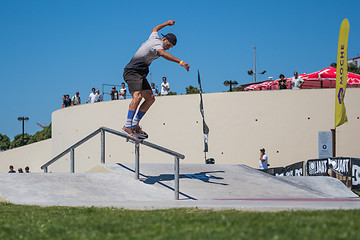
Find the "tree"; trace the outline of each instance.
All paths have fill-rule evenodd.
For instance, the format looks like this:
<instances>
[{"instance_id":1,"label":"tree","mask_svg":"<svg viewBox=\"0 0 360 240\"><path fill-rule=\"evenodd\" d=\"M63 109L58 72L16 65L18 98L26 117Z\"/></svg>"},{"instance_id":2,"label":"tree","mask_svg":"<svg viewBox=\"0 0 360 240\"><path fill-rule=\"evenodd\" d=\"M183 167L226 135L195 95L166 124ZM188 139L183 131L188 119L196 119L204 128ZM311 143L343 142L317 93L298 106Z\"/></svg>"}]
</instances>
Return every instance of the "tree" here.
<instances>
[{"instance_id":1,"label":"tree","mask_svg":"<svg viewBox=\"0 0 360 240\"><path fill-rule=\"evenodd\" d=\"M37 132L33 135L30 135L26 133L24 135L24 145L25 145L45 140L51 138L52 131L51 130L51 123L50 125L46 127L45 126L43 130ZM18 147L23 146L22 139L22 134L19 134L15 136L13 141L10 142L10 138L9 138L5 135L0 134L0 150L12 149Z\"/></svg>"},{"instance_id":2,"label":"tree","mask_svg":"<svg viewBox=\"0 0 360 240\"><path fill-rule=\"evenodd\" d=\"M348 72L353 72L351 73L359 74L360 76L360 67L357 67L355 64L351 63L349 64L348 65ZM337 64L335 63L333 63L329 66L336 68L337 66Z\"/></svg>"},{"instance_id":3,"label":"tree","mask_svg":"<svg viewBox=\"0 0 360 240\"><path fill-rule=\"evenodd\" d=\"M238 88L236 87L232 87L231 90L233 92L237 92L238 90ZM230 88L229 90L226 92L230 92Z\"/></svg>"},{"instance_id":4,"label":"tree","mask_svg":"<svg viewBox=\"0 0 360 240\"><path fill-rule=\"evenodd\" d=\"M188 87L186 87L186 94L195 94L200 93L200 90L198 88L194 87L191 85Z\"/></svg>"},{"instance_id":5,"label":"tree","mask_svg":"<svg viewBox=\"0 0 360 240\"><path fill-rule=\"evenodd\" d=\"M360 67L358 67L354 64L352 63L348 65L348 72L351 72L356 74L360 74Z\"/></svg>"},{"instance_id":6,"label":"tree","mask_svg":"<svg viewBox=\"0 0 360 240\"><path fill-rule=\"evenodd\" d=\"M19 134L15 136L13 141L10 144L10 149L12 149L18 147L23 146L22 141L23 134ZM24 145L27 145L30 139L30 135L26 133L24 135Z\"/></svg>"},{"instance_id":7,"label":"tree","mask_svg":"<svg viewBox=\"0 0 360 240\"><path fill-rule=\"evenodd\" d=\"M175 92L170 92L172 91L168 92L168 95L177 95L177 93Z\"/></svg>"},{"instance_id":8,"label":"tree","mask_svg":"<svg viewBox=\"0 0 360 240\"><path fill-rule=\"evenodd\" d=\"M28 143L29 144L45 140L51 138L51 123L50 125L46 127L42 130L35 133L34 135L30 136L30 139Z\"/></svg>"},{"instance_id":9,"label":"tree","mask_svg":"<svg viewBox=\"0 0 360 240\"><path fill-rule=\"evenodd\" d=\"M10 138L6 135L4 135L0 134L0 150L3 151L9 149L10 145Z\"/></svg>"}]
</instances>

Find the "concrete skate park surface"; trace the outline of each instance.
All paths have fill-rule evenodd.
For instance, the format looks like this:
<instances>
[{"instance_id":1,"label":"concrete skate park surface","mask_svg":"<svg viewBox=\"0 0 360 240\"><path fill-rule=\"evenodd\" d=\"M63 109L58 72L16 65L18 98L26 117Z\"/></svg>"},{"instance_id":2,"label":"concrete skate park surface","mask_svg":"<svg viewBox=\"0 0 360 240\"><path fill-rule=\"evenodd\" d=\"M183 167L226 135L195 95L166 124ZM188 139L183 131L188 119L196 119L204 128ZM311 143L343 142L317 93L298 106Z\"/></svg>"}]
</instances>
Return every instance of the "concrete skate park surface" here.
<instances>
[{"instance_id":1,"label":"concrete skate park surface","mask_svg":"<svg viewBox=\"0 0 360 240\"><path fill-rule=\"evenodd\" d=\"M0 174L0 201L8 201L15 204L50 206L82 206L113 207L132 209L158 209L192 207L204 209L233 209L262 211L307 209L311 210L336 209L360 209L360 198L338 180L330 177L275 177L244 165L230 165L180 164L180 200L174 200L174 166L170 164L140 164L140 181L135 179L134 164L101 164L87 173L62 173Z\"/></svg>"}]
</instances>

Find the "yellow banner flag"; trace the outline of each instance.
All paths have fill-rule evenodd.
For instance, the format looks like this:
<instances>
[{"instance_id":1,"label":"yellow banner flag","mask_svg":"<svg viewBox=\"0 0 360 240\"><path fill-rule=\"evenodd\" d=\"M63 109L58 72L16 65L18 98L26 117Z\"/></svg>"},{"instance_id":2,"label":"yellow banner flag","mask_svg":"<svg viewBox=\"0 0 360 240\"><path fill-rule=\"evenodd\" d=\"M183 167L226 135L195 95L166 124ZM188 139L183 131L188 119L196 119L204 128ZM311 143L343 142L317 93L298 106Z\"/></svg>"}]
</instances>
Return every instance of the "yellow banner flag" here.
<instances>
[{"instance_id":1,"label":"yellow banner flag","mask_svg":"<svg viewBox=\"0 0 360 240\"><path fill-rule=\"evenodd\" d=\"M335 111L335 128L339 126L348 122L344 100L347 83L348 78L347 55L347 51L349 27L349 23L348 19L344 19L341 25L340 29L338 45L337 60L336 83Z\"/></svg>"}]
</instances>

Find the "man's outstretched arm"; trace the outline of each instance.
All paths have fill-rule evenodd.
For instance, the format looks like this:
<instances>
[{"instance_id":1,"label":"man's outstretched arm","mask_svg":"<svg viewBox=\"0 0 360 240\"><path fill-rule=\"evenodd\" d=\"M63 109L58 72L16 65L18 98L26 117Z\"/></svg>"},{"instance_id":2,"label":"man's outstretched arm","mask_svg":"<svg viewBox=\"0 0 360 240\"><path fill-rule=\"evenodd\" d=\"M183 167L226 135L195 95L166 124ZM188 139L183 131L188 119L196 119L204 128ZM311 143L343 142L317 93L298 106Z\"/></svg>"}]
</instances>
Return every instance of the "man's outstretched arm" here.
<instances>
[{"instance_id":1,"label":"man's outstretched arm","mask_svg":"<svg viewBox=\"0 0 360 240\"><path fill-rule=\"evenodd\" d=\"M168 20L168 21L157 26L152 29L152 32L157 32L161 30L163 28L167 26L171 26L175 24L175 21L173 20Z\"/></svg>"},{"instance_id":2,"label":"man's outstretched arm","mask_svg":"<svg viewBox=\"0 0 360 240\"><path fill-rule=\"evenodd\" d=\"M165 58L167 60L172 61L178 63L182 66L183 66L188 72L190 67L189 64L185 62L180 60L169 53L165 52L165 50L161 49L159 49L158 52L159 53L161 57Z\"/></svg>"}]
</instances>

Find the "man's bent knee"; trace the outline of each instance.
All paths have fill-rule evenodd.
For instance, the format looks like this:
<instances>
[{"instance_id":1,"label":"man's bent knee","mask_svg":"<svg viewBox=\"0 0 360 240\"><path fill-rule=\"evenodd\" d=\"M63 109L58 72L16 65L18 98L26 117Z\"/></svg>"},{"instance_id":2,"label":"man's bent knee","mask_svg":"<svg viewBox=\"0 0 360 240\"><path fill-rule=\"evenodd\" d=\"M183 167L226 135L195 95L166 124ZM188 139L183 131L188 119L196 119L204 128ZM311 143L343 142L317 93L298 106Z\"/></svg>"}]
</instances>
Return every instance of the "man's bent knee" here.
<instances>
[{"instance_id":1,"label":"man's bent knee","mask_svg":"<svg viewBox=\"0 0 360 240\"><path fill-rule=\"evenodd\" d=\"M132 94L132 96L133 100L137 102L140 102L143 97L141 92L139 91L135 92Z\"/></svg>"},{"instance_id":2,"label":"man's bent knee","mask_svg":"<svg viewBox=\"0 0 360 240\"><path fill-rule=\"evenodd\" d=\"M145 100L146 101L150 103L154 103L155 102L155 98L153 94L151 93L153 92L149 93L143 94L143 96Z\"/></svg>"},{"instance_id":3,"label":"man's bent knee","mask_svg":"<svg viewBox=\"0 0 360 240\"><path fill-rule=\"evenodd\" d=\"M150 102L153 103L155 102L155 98L154 95L152 95L146 99L145 100Z\"/></svg>"}]
</instances>

